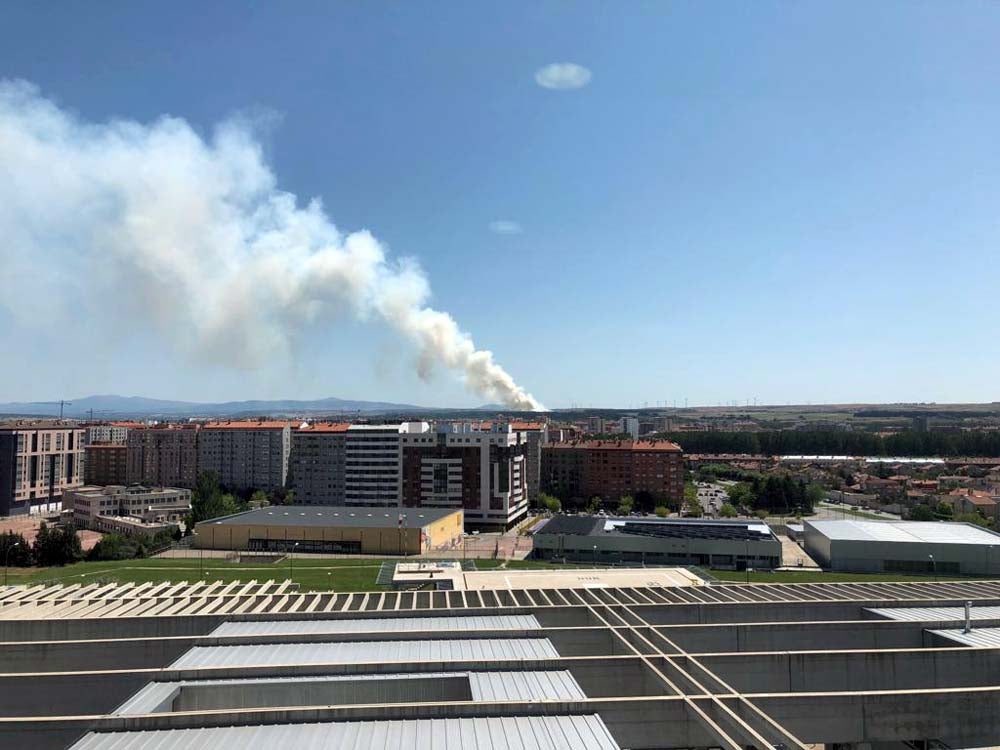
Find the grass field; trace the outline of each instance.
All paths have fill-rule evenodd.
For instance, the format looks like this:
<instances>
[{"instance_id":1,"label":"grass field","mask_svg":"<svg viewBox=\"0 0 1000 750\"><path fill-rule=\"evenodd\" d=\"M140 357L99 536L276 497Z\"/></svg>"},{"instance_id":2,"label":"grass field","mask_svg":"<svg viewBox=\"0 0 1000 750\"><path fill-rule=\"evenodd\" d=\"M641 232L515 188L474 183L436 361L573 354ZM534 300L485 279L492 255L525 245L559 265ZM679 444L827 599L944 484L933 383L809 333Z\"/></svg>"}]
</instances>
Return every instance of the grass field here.
<instances>
[{"instance_id":1,"label":"grass field","mask_svg":"<svg viewBox=\"0 0 1000 750\"><path fill-rule=\"evenodd\" d=\"M290 566L288 562L241 564L212 559L152 559L105 562L83 562L59 568L10 568L8 581L13 584L50 583L91 583L98 579L126 583L193 582L201 579L210 582L285 580L290 578L304 590L372 591L381 590L376 581L383 559L320 559L296 558ZM508 569L524 569L554 567L549 563L538 561L508 561ZM485 559L476 561L478 570L498 568L504 561Z\"/></svg>"},{"instance_id":2,"label":"grass field","mask_svg":"<svg viewBox=\"0 0 1000 750\"><path fill-rule=\"evenodd\" d=\"M290 577L303 590L372 591L381 590L376 581L383 559L295 559L290 567L288 562L243 564L224 562L217 559L193 559L152 559L109 562L84 562L60 568L30 569L10 569L10 584L47 583L92 583L98 579L126 583L193 582L201 579L210 582L285 580ZM936 579L932 576L827 573L811 571L803 572L750 573L752 583L925 581ZM588 568L593 566L569 566L538 561L507 561L507 569L524 569L581 567ZM737 571L710 571L720 581L746 582L746 573ZM491 569L501 566L503 560L476 560L478 569ZM936 580L956 580L942 575Z\"/></svg>"}]
</instances>

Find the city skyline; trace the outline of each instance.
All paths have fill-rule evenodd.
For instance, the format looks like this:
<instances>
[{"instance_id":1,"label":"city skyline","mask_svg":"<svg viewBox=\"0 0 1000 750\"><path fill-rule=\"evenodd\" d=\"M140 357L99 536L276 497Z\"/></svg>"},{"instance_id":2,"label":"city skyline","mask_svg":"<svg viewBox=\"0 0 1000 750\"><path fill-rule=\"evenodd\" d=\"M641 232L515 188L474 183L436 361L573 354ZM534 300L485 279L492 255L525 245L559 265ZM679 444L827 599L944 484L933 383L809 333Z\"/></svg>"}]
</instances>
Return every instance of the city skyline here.
<instances>
[{"instance_id":1,"label":"city skyline","mask_svg":"<svg viewBox=\"0 0 1000 750\"><path fill-rule=\"evenodd\" d=\"M989 345L1000 321L994 301L1000 158L992 138L1000 122L1000 65L993 51L1000 18L997 6L758 4L752 14L720 14L710 6L508 6L502 7L300 6L297 13L219 3L193 28L165 7L44 10L27 4L0 9L0 77L6 98L0 112L0 162L13 165L14 180L0 180L0 259L8 281L0 306L0 341L23 365L0 372L0 402L74 398L94 392L194 401L327 397L470 408L492 401L461 383L482 374L505 393L529 395L548 408L730 403L734 392L760 404L995 402L1000 349ZM229 254L189 256L193 279L156 295L164 268L129 262L99 231L110 221L75 222L93 189L92 175L119 180L122 166L79 159L81 136L117 130L180 134L190 149L239 187L258 178L264 190L292 197L291 227L322 215L350 251L349 237L375 238L356 252L380 283L362 285L363 304L316 311L308 273L292 289L312 296L301 310L272 283L309 265L316 246L308 243L275 273L231 271ZM75 173L24 149L23 133L40 133L53 114L71 128ZM454 342L423 358L440 321L423 311L451 315ZM124 162L130 180L162 152L154 149ZM168 224L190 218L191 204L163 203ZM251 158L226 161L233 148Z\"/></svg>"}]
</instances>

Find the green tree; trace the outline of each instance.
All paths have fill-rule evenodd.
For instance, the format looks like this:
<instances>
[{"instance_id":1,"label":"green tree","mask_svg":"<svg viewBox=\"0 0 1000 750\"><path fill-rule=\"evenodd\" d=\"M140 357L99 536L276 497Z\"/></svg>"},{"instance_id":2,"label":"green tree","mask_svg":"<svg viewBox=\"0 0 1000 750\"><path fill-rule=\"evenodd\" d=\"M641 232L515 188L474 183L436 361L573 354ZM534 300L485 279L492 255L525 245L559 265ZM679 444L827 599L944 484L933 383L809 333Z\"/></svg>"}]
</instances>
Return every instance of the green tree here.
<instances>
[{"instance_id":1,"label":"green tree","mask_svg":"<svg viewBox=\"0 0 1000 750\"><path fill-rule=\"evenodd\" d=\"M669 516L670 510L668 507L660 505L655 507L654 512L657 516L661 518L665 518Z\"/></svg>"},{"instance_id":2,"label":"green tree","mask_svg":"<svg viewBox=\"0 0 1000 750\"><path fill-rule=\"evenodd\" d=\"M249 502L252 507L258 508L270 505L270 499L267 493L262 490L256 490L251 494Z\"/></svg>"},{"instance_id":3,"label":"green tree","mask_svg":"<svg viewBox=\"0 0 1000 750\"><path fill-rule=\"evenodd\" d=\"M936 514L940 517L950 520L954 514L952 506L944 501L938 503L936 510Z\"/></svg>"},{"instance_id":4,"label":"green tree","mask_svg":"<svg viewBox=\"0 0 1000 750\"><path fill-rule=\"evenodd\" d=\"M601 508L603 504L603 499L599 496L593 496L587 504L586 509L587 514L595 514Z\"/></svg>"},{"instance_id":5,"label":"green tree","mask_svg":"<svg viewBox=\"0 0 1000 750\"><path fill-rule=\"evenodd\" d=\"M538 497L538 505L542 508L552 513L560 513L562 505L560 500L556 497L547 493L540 493Z\"/></svg>"},{"instance_id":6,"label":"green tree","mask_svg":"<svg viewBox=\"0 0 1000 750\"><path fill-rule=\"evenodd\" d=\"M910 509L909 516L909 520L920 521L932 521L937 520L933 510L927 505L919 504Z\"/></svg>"},{"instance_id":7,"label":"green tree","mask_svg":"<svg viewBox=\"0 0 1000 750\"><path fill-rule=\"evenodd\" d=\"M193 523L233 514L239 511L240 506L233 494L223 492L218 480L218 475L213 472L206 471L199 474L192 496L192 509L191 514Z\"/></svg>"},{"instance_id":8,"label":"green tree","mask_svg":"<svg viewBox=\"0 0 1000 750\"><path fill-rule=\"evenodd\" d=\"M687 503L698 502L697 491L696 485L691 481L685 481L684 490L684 502Z\"/></svg>"},{"instance_id":9,"label":"green tree","mask_svg":"<svg viewBox=\"0 0 1000 750\"><path fill-rule=\"evenodd\" d=\"M721 517L728 518L733 518L737 516L737 510L732 504L728 503L724 503L721 507L719 513Z\"/></svg>"},{"instance_id":10,"label":"green tree","mask_svg":"<svg viewBox=\"0 0 1000 750\"><path fill-rule=\"evenodd\" d=\"M632 513L635 503L634 498L630 495L626 495L620 498L617 508L617 515L626 516Z\"/></svg>"},{"instance_id":11,"label":"green tree","mask_svg":"<svg viewBox=\"0 0 1000 750\"><path fill-rule=\"evenodd\" d=\"M686 505L686 516L698 518L704 515L702 507L699 501L695 500L694 502L688 502Z\"/></svg>"},{"instance_id":12,"label":"green tree","mask_svg":"<svg viewBox=\"0 0 1000 750\"><path fill-rule=\"evenodd\" d=\"M810 483L806 489L804 509L808 512L812 512L815 508L826 496L826 490L822 485L815 483Z\"/></svg>"},{"instance_id":13,"label":"green tree","mask_svg":"<svg viewBox=\"0 0 1000 750\"><path fill-rule=\"evenodd\" d=\"M984 527L989 526L989 521L977 512L971 512L967 513L961 513L956 515L953 520L957 522L969 523Z\"/></svg>"},{"instance_id":14,"label":"green tree","mask_svg":"<svg viewBox=\"0 0 1000 750\"><path fill-rule=\"evenodd\" d=\"M93 561L124 560L136 558L137 543L134 539L118 533L110 533L103 536L101 540L87 553L87 559Z\"/></svg>"},{"instance_id":15,"label":"green tree","mask_svg":"<svg viewBox=\"0 0 1000 750\"><path fill-rule=\"evenodd\" d=\"M33 564L31 547L22 535L8 530L6 533L0 536L0 557L11 566L16 567L28 567Z\"/></svg>"},{"instance_id":16,"label":"green tree","mask_svg":"<svg viewBox=\"0 0 1000 750\"><path fill-rule=\"evenodd\" d=\"M42 521L33 546L33 554L39 566L59 566L69 564L80 560L83 556L81 544L74 525L69 525L63 528L55 527L50 527Z\"/></svg>"},{"instance_id":17,"label":"green tree","mask_svg":"<svg viewBox=\"0 0 1000 750\"><path fill-rule=\"evenodd\" d=\"M756 497L751 484L747 482L740 482L728 488L727 492L730 504L736 507L753 507L756 503Z\"/></svg>"}]
</instances>

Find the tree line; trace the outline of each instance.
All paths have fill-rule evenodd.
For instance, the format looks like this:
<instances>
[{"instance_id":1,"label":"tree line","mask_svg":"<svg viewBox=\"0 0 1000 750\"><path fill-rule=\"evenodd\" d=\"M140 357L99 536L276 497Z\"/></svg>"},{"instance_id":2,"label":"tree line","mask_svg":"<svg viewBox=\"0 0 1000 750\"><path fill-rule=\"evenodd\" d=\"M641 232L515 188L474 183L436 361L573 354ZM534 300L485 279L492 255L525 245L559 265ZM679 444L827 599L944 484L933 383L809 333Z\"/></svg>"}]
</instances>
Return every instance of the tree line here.
<instances>
[{"instance_id":1,"label":"tree line","mask_svg":"<svg viewBox=\"0 0 1000 750\"><path fill-rule=\"evenodd\" d=\"M143 558L168 546L180 536L177 531L164 530L151 537L132 537L117 533L105 534L92 549L84 553L76 528L71 524L63 526L50 526L43 521L32 544L22 534L9 531L0 536L0 556L6 565L17 567L42 567L61 566L82 561L99 561Z\"/></svg>"},{"instance_id":2,"label":"tree line","mask_svg":"<svg viewBox=\"0 0 1000 750\"><path fill-rule=\"evenodd\" d=\"M282 505L290 505L294 503L294 491L290 489L283 489L270 493L258 489L241 492L229 489L221 484L217 472L205 471L198 475L192 494L192 504L191 511L185 519L186 534L190 534L195 524L202 521L235 514L252 508L275 504Z\"/></svg>"},{"instance_id":3,"label":"tree line","mask_svg":"<svg viewBox=\"0 0 1000 750\"><path fill-rule=\"evenodd\" d=\"M775 431L743 432L701 431L666 433L657 435L678 443L689 454L710 453L727 453L769 455L825 455L922 457L927 456L956 457L1000 457L1000 431L972 431L955 433L904 431L885 436L870 432L773 430Z\"/></svg>"}]
</instances>

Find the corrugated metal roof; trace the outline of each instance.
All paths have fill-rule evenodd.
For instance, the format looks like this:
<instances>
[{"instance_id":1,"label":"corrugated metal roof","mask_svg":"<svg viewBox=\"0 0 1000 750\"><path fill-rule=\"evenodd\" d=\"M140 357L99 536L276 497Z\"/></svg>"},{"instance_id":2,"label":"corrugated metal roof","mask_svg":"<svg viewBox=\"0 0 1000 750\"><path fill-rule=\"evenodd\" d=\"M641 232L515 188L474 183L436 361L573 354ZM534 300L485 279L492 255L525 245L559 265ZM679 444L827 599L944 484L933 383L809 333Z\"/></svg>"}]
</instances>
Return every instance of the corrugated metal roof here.
<instances>
[{"instance_id":1,"label":"corrugated metal roof","mask_svg":"<svg viewBox=\"0 0 1000 750\"><path fill-rule=\"evenodd\" d=\"M949 620L964 621L965 617L964 607L903 607L899 608L869 608L867 611L886 619L906 621L944 621ZM971 608L971 619L977 620L1000 619L1000 606L977 606Z\"/></svg>"},{"instance_id":2,"label":"corrugated metal roof","mask_svg":"<svg viewBox=\"0 0 1000 750\"><path fill-rule=\"evenodd\" d=\"M329 634L367 632L447 631L512 630L541 630L542 626L534 615L487 615L483 616L448 616L311 620L292 620L257 622L224 622L212 632L212 636L282 635L289 634Z\"/></svg>"},{"instance_id":3,"label":"corrugated metal roof","mask_svg":"<svg viewBox=\"0 0 1000 750\"><path fill-rule=\"evenodd\" d=\"M302 682L312 683L369 680L394 681L404 680L466 677L469 681L472 700L498 702L512 700L533 701L556 700L581 700L587 697L568 670L548 671L448 672L277 677L157 682L148 684L112 713L118 715L133 715L157 712L164 702L172 699L178 690L187 687L197 687L231 685L255 685Z\"/></svg>"},{"instance_id":4,"label":"corrugated metal roof","mask_svg":"<svg viewBox=\"0 0 1000 750\"><path fill-rule=\"evenodd\" d=\"M926 631L948 639L966 646L1000 647L1000 628L973 628L970 632L966 633L961 630L932 630Z\"/></svg>"},{"instance_id":5,"label":"corrugated metal roof","mask_svg":"<svg viewBox=\"0 0 1000 750\"><path fill-rule=\"evenodd\" d=\"M497 702L504 701L568 700L585 699L586 696L570 672L565 670L557 671L497 672L473 672L468 674L474 700L491 701Z\"/></svg>"},{"instance_id":6,"label":"corrugated metal roof","mask_svg":"<svg viewBox=\"0 0 1000 750\"><path fill-rule=\"evenodd\" d=\"M478 639L339 642L193 647L170 666L175 669L226 666L262 666L405 661L469 661L556 658L560 656L548 638L513 639Z\"/></svg>"},{"instance_id":7,"label":"corrugated metal roof","mask_svg":"<svg viewBox=\"0 0 1000 750\"><path fill-rule=\"evenodd\" d=\"M90 733L73 745L71 750L243 750L249 747L295 748L300 747L334 748L340 750L452 750L459 748L466 750L615 750L619 747L598 715L554 716L424 719L420 720L320 723L103 733Z\"/></svg>"}]
</instances>

